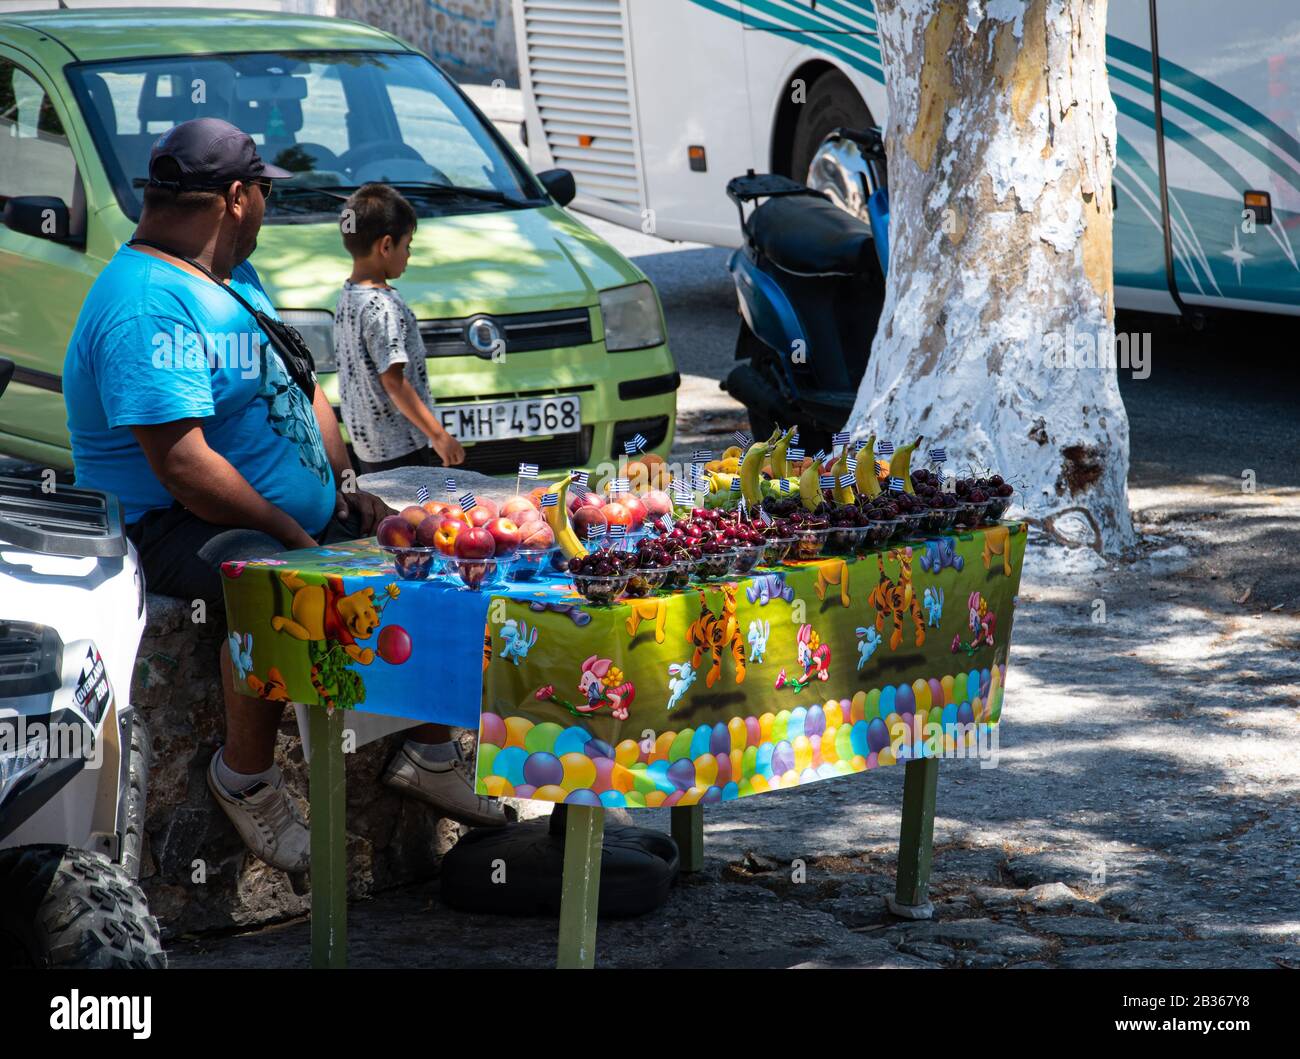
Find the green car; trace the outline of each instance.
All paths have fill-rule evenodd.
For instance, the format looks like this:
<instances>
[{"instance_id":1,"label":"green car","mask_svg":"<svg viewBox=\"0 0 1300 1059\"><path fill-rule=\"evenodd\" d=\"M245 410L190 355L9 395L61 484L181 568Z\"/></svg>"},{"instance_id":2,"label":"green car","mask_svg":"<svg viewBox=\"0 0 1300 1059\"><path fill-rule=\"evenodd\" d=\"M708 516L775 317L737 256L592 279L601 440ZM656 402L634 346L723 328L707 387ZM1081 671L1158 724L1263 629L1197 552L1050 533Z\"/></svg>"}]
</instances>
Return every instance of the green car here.
<instances>
[{"instance_id":1,"label":"green car","mask_svg":"<svg viewBox=\"0 0 1300 1059\"><path fill-rule=\"evenodd\" d=\"M459 88L425 56L378 29L344 20L258 13L157 10L77 10L0 17L0 354L18 365L0 420L0 451L59 467L71 466L59 372L79 308L97 273L134 230L151 145L163 131L184 120L211 114L250 132L264 157L296 175L276 185L252 261L276 307L312 346L325 391L338 400L331 325L336 296L351 267L339 231L339 211L350 190L369 181L389 181L411 200L420 218L408 270L396 284L420 322L438 414L466 448L468 469L511 476L522 461L539 465L543 474L615 461L631 442L664 456L672 442L678 384L658 297L643 273L563 208L574 196L573 178L562 169L534 175Z\"/></svg>"}]
</instances>

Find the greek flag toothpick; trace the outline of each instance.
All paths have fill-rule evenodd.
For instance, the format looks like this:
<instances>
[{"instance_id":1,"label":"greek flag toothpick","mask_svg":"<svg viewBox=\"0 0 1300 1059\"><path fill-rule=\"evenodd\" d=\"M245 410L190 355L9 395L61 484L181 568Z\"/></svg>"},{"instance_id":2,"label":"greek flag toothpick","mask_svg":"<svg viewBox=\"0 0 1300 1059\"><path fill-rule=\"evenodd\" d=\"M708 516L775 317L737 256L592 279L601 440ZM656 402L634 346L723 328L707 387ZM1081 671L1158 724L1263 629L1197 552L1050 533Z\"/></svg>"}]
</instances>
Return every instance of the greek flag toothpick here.
<instances>
[{"instance_id":1,"label":"greek flag toothpick","mask_svg":"<svg viewBox=\"0 0 1300 1059\"><path fill-rule=\"evenodd\" d=\"M796 447L787 447L787 459L791 462L797 462L802 461L805 457L805 449Z\"/></svg>"},{"instance_id":2,"label":"greek flag toothpick","mask_svg":"<svg viewBox=\"0 0 1300 1059\"><path fill-rule=\"evenodd\" d=\"M613 524L608 527L609 531L609 535L611 539L617 541L623 539L626 535L626 531L627 527L621 524Z\"/></svg>"},{"instance_id":3,"label":"greek flag toothpick","mask_svg":"<svg viewBox=\"0 0 1300 1059\"><path fill-rule=\"evenodd\" d=\"M519 464L518 477L522 479L535 479L539 477L540 468L538 464L524 463Z\"/></svg>"},{"instance_id":4,"label":"greek flag toothpick","mask_svg":"<svg viewBox=\"0 0 1300 1059\"><path fill-rule=\"evenodd\" d=\"M586 535L589 541L594 541L604 536L606 532L606 526L598 524L593 524L588 526Z\"/></svg>"},{"instance_id":5,"label":"greek flag toothpick","mask_svg":"<svg viewBox=\"0 0 1300 1059\"><path fill-rule=\"evenodd\" d=\"M945 448L940 447L929 450L929 460L932 465L937 467L943 464L947 459L947 454Z\"/></svg>"},{"instance_id":6,"label":"greek flag toothpick","mask_svg":"<svg viewBox=\"0 0 1300 1059\"><path fill-rule=\"evenodd\" d=\"M589 481L589 472L577 470L571 471L572 479L572 484L581 490L587 489Z\"/></svg>"},{"instance_id":7,"label":"greek flag toothpick","mask_svg":"<svg viewBox=\"0 0 1300 1059\"><path fill-rule=\"evenodd\" d=\"M890 477L888 481L888 490L892 492L901 492L905 491L905 485L902 477Z\"/></svg>"},{"instance_id":8,"label":"greek flag toothpick","mask_svg":"<svg viewBox=\"0 0 1300 1059\"><path fill-rule=\"evenodd\" d=\"M834 434L832 440L833 447L847 446L850 442L851 438L850 432L846 431L841 431Z\"/></svg>"},{"instance_id":9,"label":"greek flag toothpick","mask_svg":"<svg viewBox=\"0 0 1300 1059\"><path fill-rule=\"evenodd\" d=\"M454 477L448 477L445 481L446 492L451 495L454 495L456 491L456 485Z\"/></svg>"},{"instance_id":10,"label":"greek flag toothpick","mask_svg":"<svg viewBox=\"0 0 1300 1059\"><path fill-rule=\"evenodd\" d=\"M813 458L814 462L818 464L824 462L828 455L824 449L820 449L814 454Z\"/></svg>"},{"instance_id":11,"label":"greek flag toothpick","mask_svg":"<svg viewBox=\"0 0 1300 1059\"><path fill-rule=\"evenodd\" d=\"M883 457L892 455L894 451L894 447L891 441L877 441L875 448L876 454Z\"/></svg>"},{"instance_id":12,"label":"greek flag toothpick","mask_svg":"<svg viewBox=\"0 0 1300 1059\"><path fill-rule=\"evenodd\" d=\"M467 512L473 509L477 504L477 500L473 492L467 492L459 498L460 505L463 511Z\"/></svg>"},{"instance_id":13,"label":"greek flag toothpick","mask_svg":"<svg viewBox=\"0 0 1300 1059\"><path fill-rule=\"evenodd\" d=\"M730 490L733 493L740 493L740 481L738 476L736 476L731 479Z\"/></svg>"},{"instance_id":14,"label":"greek flag toothpick","mask_svg":"<svg viewBox=\"0 0 1300 1059\"><path fill-rule=\"evenodd\" d=\"M558 506L559 498L558 494L553 492L549 492L542 495L540 499L541 507L545 508Z\"/></svg>"},{"instance_id":15,"label":"greek flag toothpick","mask_svg":"<svg viewBox=\"0 0 1300 1059\"><path fill-rule=\"evenodd\" d=\"M417 502L422 505L429 502L431 498L431 494L427 487L421 486L417 491Z\"/></svg>"},{"instance_id":16,"label":"greek flag toothpick","mask_svg":"<svg viewBox=\"0 0 1300 1059\"><path fill-rule=\"evenodd\" d=\"M856 473L858 461L856 457L850 455L847 459L847 467L850 472Z\"/></svg>"},{"instance_id":17,"label":"greek flag toothpick","mask_svg":"<svg viewBox=\"0 0 1300 1059\"><path fill-rule=\"evenodd\" d=\"M791 487L788 479L782 477L779 487L781 493L788 493Z\"/></svg>"},{"instance_id":18,"label":"greek flag toothpick","mask_svg":"<svg viewBox=\"0 0 1300 1059\"><path fill-rule=\"evenodd\" d=\"M713 460L714 454L712 450L708 449L698 449L693 451L692 462L697 463L707 463Z\"/></svg>"},{"instance_id":19,"label":"greek flag toothpick","mask_svg":"<svg viewBox=\"0 0 1300 1059\"><path fill-rule=\"evenodd\" d=\"M675 524L673 519L671 513L665 513L659 520L659 524L665 532L671 532Z\"/></svg>"},{"instance_id":20,"label":"greek flag toothpick","mask_svg":"<svg viewBox=\"0 0 1300 1059\"><path fill-rule=\"evenodd\" d=\"M824 490L833 489L836 483L834 475L826 474L819 476L819 487Z\"/></svg>"},{"instance_id":21,"label":"greek flag toothpick","mask_svg":"<svg viewBox=\"0 0 1300 1059\"><path fill-rule=\"evenodd\" d=\"M733 439L739 448L744 449L748 447L753 442L753 438L749 433L742 431L737 431L733 433Z\"/></svg>"},{"instance_id":22,"label":"greek flag toothpick","mask_svg":"<svg viewBox=\"0 0 1300 1059\"><path fill-rule=\"evenodd\" d=\"M772 517L765 509L759 508L759 516L762 522L766 525L771 525L773 521Z\"/></svg>"},{"instance_id":23,"label":"greek flag toothpick","mask_svg":"<svg viewBox=\"0 0 1300 1059\"><path fill-rule=\"evenodd\" d=\"M688 483L679 479L672 482L674 500L680 503L685 504L690 502L692 498L691 489Z\"/></svg>"},{"instance_id":24,"label":"greek flag toothpick","mask_svg":"<svg viewBox=\"0 0 1300 1059\"><path fill-rule=\"evenodd\" d=\"M625 454L629 456L635 455L644 451L648 444L647 440L642 434L637 433L634 437L624 443Z\"/></svg>"},{"instance_id":25,"label":"greek flag toothpick","mask_svg":"<svg viewBox=\"0 0 1300 1059\"><path fill-rule=\"evenodd\" d=\"M790 439L789 444L794 445L798 445L800 440L800 436L798 430L795 430Z\"/></svg>"},{"instance_id":26,"label":"greek flag toothpick","mask_svg":"<svg viewBox=\"0 0 1300 1059\"><path fill-rule=\"evenodd\" d=\"M851 473L846 473L839 476L838 483L841 488L854 486L855 480L855 475Z\"/></svg>"},{"instance_id":27,"label":"greek flag toothpick","mask_svg":"<svg viewBox=\"0 0 1300 1059\"><path fill-rule=\"evenodd\" d=\"M628 494L631 490L630 481L626 478L615 478L611 484L611 496L615 497Z\"/></svg>"}]
</instances>

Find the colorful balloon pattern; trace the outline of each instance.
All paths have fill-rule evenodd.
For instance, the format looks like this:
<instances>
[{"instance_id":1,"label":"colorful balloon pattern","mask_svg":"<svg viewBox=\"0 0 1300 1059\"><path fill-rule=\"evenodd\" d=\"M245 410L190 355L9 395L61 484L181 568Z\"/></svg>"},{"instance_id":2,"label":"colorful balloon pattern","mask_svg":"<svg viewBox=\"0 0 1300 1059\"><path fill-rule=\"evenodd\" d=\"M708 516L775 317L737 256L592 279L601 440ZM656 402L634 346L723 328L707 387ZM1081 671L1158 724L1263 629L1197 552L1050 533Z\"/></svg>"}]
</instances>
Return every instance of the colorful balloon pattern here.
<instances>
[{"instance_id":1,"label":"colorful balloon pattern","mask_svg":"<svg viewBox=\"0 0 1300 1059\"><path fill-rule=\"evenodd\" d=\"M860 691L852 697L751 716L658 734L641 742L626 738L613 747L578 725L567 726L484 712L481 721L476 780L478 794L631 809L718 803L769 791L867 771L913 758L957 751L958 738L974 738L958 725L999 723L1007 666L1001 666ZM902 723L914 739L897 738Z\"/></svg>"}]
</instances>

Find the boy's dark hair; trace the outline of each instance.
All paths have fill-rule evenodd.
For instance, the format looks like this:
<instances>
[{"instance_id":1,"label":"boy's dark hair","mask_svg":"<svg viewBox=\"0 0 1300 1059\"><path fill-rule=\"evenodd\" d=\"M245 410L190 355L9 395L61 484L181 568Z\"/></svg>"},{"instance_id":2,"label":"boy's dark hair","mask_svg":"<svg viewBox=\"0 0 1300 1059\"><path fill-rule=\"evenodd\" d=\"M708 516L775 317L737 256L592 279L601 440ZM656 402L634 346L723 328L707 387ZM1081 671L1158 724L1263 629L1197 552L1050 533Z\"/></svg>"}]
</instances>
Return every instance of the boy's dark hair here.
<instances>
[{"instance_id":1,"label":"boy's dark hair","mask_svg":"<svg viewBox=\"0 0 1300 1059\"><path fill-rule=\"evenodd\" d=\"M397 242L417 228L417 216L409 201L391 186L383 183L367 183L358 188L346 201L341 217L340 226L345 247L352 256L356 257L368 254L376 242L387 235Z\"/></svg>"}]
</instances>

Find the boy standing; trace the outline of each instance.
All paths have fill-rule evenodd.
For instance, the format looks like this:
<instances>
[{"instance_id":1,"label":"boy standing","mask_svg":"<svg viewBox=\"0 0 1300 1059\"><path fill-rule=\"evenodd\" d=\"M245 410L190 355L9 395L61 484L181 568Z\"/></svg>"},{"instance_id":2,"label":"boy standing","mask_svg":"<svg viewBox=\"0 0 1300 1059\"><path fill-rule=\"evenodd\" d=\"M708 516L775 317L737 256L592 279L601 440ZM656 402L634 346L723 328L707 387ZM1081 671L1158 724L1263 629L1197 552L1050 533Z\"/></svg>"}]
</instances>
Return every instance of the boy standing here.
<instances>
[{"instance_id":1,"label":"boy standing","mask_svg":"<svg viewBox=\"0 0 1300 1059\"><path fill-rule=\"evenodd\" d=\"M415 316L389 281L404 273L417 220L413 207L403 196L387 184L365 184L349 197L344 209L343 241L353 260L352 273L342 289L336 307L334 333L343 419L352 439L359 475L405 466L434 466L430 445L447 467L463 463L464 449L433 414L423 346ZM500 803L475 794L471 769L448 725L426 724L414 728L385 771L384 782L405 794L426 801L458 821L475 826L500 826L506 822Z\"/></svg>"},{"instance_id":2,"label":"boy standing","mask_svg":"<svg viewBox=\"0 0 1300 1059\"><path fill-rule=\"evenodd\" d=\"M406 268L418 217L409 202L388 184L366 183L350 196L343 211L343 243L353 259L353 269L339 296L335 312L334 331L342 413L356 454L359 475L405 466L435 466L430 447L447 467L464 463L464 449L434 415L425 364L425 352L415 316L389 281L400 277Z\"/></svg>"}]
</instances>

